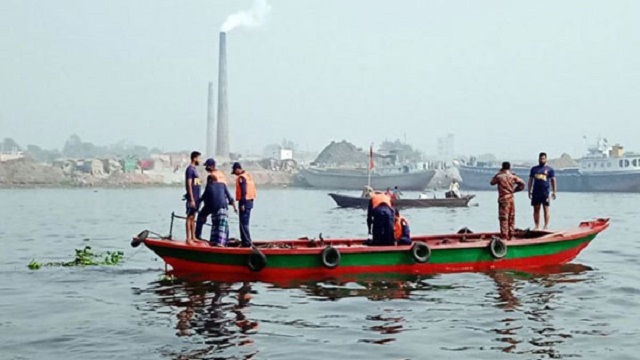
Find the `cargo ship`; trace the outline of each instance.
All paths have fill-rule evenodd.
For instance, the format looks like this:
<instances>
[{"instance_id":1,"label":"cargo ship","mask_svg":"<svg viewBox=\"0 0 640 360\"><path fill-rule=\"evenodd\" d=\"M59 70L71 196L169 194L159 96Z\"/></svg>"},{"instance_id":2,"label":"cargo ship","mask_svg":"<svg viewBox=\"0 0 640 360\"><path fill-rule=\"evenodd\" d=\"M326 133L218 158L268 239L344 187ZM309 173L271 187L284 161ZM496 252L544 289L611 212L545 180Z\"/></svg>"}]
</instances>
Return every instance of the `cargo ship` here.
<instances>
[{"instance_id":1,"label":"cargo ship","mask_svg":"<svg viewBox=\"0 0 640 360\"><path fill-rule=\"evenodd\" d=\"M577 161L578 166L566 168L554 168L557 181L558 191L575 192L640 192L640 154L626 153L621 145L617 144L610 147L605 139L599 139L597 144L589 147L587 155ZM462 180L462 184L465 189L484 190L490 190L495 189L489 183L494 174L499 170L500 164L496 162L480 162L472 160L468 162L460 161L453 163L457 167ZM527 181L529 174L530 166L518 165L512 165L512 171L517 175Z\"/></svg>"}]
</instances>

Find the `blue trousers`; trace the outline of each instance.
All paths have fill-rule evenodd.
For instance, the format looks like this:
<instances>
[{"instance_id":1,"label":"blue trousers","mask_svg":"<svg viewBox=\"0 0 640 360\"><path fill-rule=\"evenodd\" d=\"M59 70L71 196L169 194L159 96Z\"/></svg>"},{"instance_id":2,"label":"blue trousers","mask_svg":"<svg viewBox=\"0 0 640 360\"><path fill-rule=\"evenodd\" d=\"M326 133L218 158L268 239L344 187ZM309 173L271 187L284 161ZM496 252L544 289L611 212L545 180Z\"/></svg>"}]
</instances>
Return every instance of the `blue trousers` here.
<instances>
[{"instance_id":1,"label":"blue trousers","mask_svg":"<svg viewBox=\"0 0 640 360\"><path fill-rule=\"evenodd\" d=\"M373 210L372 240L371 245L378 246L391 246L395 245L394 230L394 212L389 206L382 205Z\"/></svg>"},{"instance_id":2,"label":"blue trousers","mask_svg":"<svg viewBox=\"0 0 640 360\"><path fill-rule=\"evenodd\" d=\"M206 223L208 217L212 214L211 210L205 207L201 210L200 210L196 219L196 224L195 235L197 239L202 239L202 237L201 237L204 224Z\"/></svg>"},{"instance_id":3,"label":"blue trousers","mask_svg":"<svg viewBox=\"0 0 640 360\"><path fill-rule=\"evenodd\" d=\"M403 236L397 241L397 245L411 245L412 243L411 239L409 237Z\"/></svg>"},{"instance_id":4,"label":"blue trousers","mask_svg":"<svg viewBox=\"0 0 640 360\"><path fill-rule=\"evenodd\" d=\"M243 247L250 247L252 244L249 227L250 221L251 208L245 208L246 209L239 211L239 224L241 240Z\"/></svg>"}]
</instances>

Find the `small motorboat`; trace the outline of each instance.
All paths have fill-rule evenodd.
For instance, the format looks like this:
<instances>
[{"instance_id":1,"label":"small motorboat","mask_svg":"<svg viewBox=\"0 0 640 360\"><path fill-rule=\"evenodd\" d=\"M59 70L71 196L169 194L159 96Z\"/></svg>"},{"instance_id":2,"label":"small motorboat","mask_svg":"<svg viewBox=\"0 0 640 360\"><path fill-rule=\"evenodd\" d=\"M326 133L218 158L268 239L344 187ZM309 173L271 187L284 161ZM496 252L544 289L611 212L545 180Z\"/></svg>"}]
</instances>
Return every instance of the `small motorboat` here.
<instances>
[{"instance_id":1,"label":"small motorboat","mask_svg":"<svg viewBox=\"0 0 640 360\"><path fill-rule=\"evenodd\" d=\"M394 201L394 205L399 208L417 208L440 207L465 207L469 206L469 202L476 196L472 194L468 194L460 197L430 198L407 199L403 198L397 199ZM334 200L339 207L348 208L360 208L367 209L369 202L369 198L365 197L350 196L334 193L327 194Z\"/></svg>"}]
</instances>

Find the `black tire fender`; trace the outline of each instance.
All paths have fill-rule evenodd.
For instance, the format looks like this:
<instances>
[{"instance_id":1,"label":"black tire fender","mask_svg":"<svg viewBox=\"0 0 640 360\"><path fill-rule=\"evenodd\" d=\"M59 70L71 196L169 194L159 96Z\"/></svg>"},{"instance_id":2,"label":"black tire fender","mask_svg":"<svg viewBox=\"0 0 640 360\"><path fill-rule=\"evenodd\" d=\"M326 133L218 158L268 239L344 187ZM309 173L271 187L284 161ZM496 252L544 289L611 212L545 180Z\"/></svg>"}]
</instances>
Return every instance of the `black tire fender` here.
<instances>
[{"instance_id":1,"label":"black tire fender","mask_svg":"<svg viewBox=\"0 0 640 360\"><path fill-rule=\"evenodd\" d=\"M135 237L133 239L131 242L131 246L135 248L137 247L147 239L149 235L149 231L147 230L145 230L141 232Z\"/></svg>"},{"instance_id":2,"label":"black tire fender","mask_svg":"<svg viewBox=\"0 0 640 360\"><path fill-rule=\"evenodd\" d=\"M247 265L252 272L258 272L262 270L267 264L267 257L258 249L254 247L248 257L247 261Z\"/></svg>"},{"instance_id":3,"label":"black tire fender","mask_svg":"<svg viewBox=\"0 0 640 360\"><path fill-rule=\"evenodd\" d=\"M426 243L422 242L414 242L411 248L411 254L414 260L418 263L425 263L429 261L431 254L431 249Z\"/></svg>"},{"instance_id":4,"label":"black tire fender","mask_svg":"<svg viewBox=\"0 0 640 360\"><path fill-rule=\"evenodd\" d=\"M321 261L323 265L327 268L332 269L337 267L340 263L341 255L338 249L329 245L322 250L321 255Z\"/></svg>"},{"instance_id":5,"label":"black tire fender","mask_svg":"<svg viewBox=\"0 0 640 360\"><path fill-rule=\"evenodd\" d=\"M489 250L492 256L496 259L501 259L505 257L507 255L508 249L506 242L501 239L497 237L492 237L492 238L489 243Z\"/></svg>"}]
</instances>

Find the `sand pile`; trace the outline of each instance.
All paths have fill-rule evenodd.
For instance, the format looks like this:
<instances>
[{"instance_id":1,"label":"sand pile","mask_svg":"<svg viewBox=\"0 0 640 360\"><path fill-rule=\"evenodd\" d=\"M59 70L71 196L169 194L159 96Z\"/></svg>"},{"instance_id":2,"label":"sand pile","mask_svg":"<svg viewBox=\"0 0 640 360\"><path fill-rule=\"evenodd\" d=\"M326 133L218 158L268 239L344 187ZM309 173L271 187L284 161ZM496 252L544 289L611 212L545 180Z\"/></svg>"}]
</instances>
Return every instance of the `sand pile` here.
<instances>
[{"instance_id":1,"label":"sand pile","mask_svg":"<svg viewBox=\"0 0 640 360\"><path fill-rule=\"evenodd\" d=\"M363 166L368 163L368 154L347 141L344 140L340 142L333 141L326 147L322 151L318 156L315 161L316 164L321 165L340 166L345 165L350 165Z\"/></svg>"},{"instance_id":2,"label":"sand pile","mask_svg":"<svg viewBox=\"0 0 640 360\"><path fill-rule=\"evenodd\" d=\"M553 159L549 159L548 161L548 165L554 168L563 168L578 167L578 163L576 161L572 159L570 155L563 153L560 158Z\"/></svg>"},{"instance_id":3,"label":"sand pile","mask_svg":"<svg viewBox=\"0 0 640 360\"><path fill-rule=\"evenodd\" d=\"M3 185L58 185L64 181L65 177L61 169L55 168L45 165L39 164L30 159L23 159L8 161L0 163L0 184Z\"/></svg>"}]
</instances>

